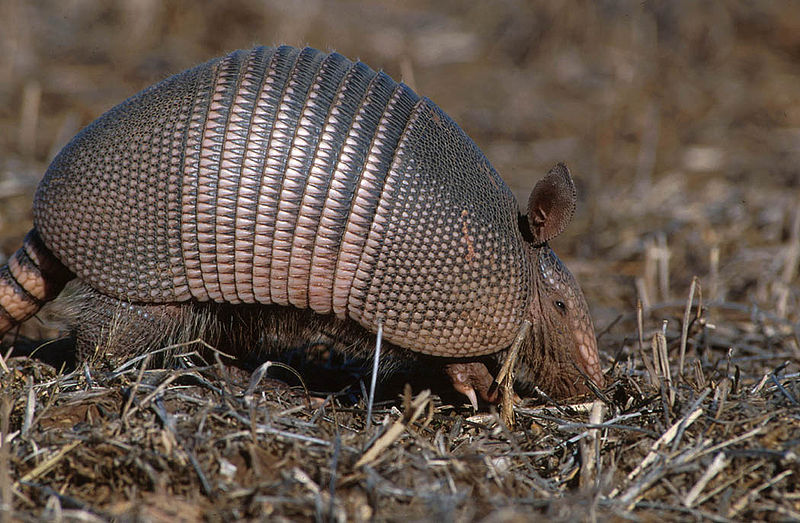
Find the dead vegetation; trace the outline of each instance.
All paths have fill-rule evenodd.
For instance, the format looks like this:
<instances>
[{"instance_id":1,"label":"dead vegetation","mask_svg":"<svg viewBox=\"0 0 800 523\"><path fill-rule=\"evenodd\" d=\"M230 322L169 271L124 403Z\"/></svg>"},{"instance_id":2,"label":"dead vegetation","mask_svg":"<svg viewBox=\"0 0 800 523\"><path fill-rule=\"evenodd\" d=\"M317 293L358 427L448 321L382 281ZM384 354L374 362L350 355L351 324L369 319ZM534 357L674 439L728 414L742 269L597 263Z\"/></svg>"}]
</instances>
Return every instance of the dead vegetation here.
<instances>
[{"instance_id":1,"label":"dead vegetation","mask_svg":"<svg viewBox=\"0 0 800 523\"><path fill-rule=\"evenodd\" d=\"M30 226L31 195L50 158L81 125L152 81L233 48L280 42L338 49L404 79L440 105L470 133L522 201L537 178L559 159L568 162L579 184L578 216L555 248L582 283L595 318L608 386L579 405L558 405L541 396L516 407L513 431L493 413L477 414L422 390L380 385L388 399L376 405L369 425L363 395L308 396L301 390L262 381L256 386L213 361L200 360L189 345L175 369L146 369L144 359L127 362L101 361L64 369L18 355L20 344L7 337L0 366L0 514L13 520L216 520L249 519L516 521L543 514L552 520L634 519L800 520L800 289L798 285L800 225L800 10L794 4L665 2L579 3L428 3L293 2L169 3L138 1L65 3L57 8L15 0L0 1L0 114L0 258L11 255ZM33 320L21 332L33 338L55 337L55 331Z\"/></svg>"}]
</instances>

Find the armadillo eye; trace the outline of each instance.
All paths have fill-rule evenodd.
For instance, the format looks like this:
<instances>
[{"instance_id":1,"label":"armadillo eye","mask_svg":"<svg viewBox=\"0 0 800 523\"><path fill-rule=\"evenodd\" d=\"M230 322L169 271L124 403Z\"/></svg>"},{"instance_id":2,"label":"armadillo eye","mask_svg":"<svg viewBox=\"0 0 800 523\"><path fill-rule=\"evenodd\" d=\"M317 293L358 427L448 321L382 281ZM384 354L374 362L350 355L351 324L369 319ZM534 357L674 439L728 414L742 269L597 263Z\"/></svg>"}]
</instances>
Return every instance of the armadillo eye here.
<instances>
[{"instance_id":1,"label":"armadillo eye","mask_svg":"<svg viewBox=\"0 0 800 523\"><path fill-rule=\"evenodd\" d=\"M563 301L557 300L554 302L556 306L557 307L563 312L566 312L566 307Z\"/></svg>"}]
</instances>

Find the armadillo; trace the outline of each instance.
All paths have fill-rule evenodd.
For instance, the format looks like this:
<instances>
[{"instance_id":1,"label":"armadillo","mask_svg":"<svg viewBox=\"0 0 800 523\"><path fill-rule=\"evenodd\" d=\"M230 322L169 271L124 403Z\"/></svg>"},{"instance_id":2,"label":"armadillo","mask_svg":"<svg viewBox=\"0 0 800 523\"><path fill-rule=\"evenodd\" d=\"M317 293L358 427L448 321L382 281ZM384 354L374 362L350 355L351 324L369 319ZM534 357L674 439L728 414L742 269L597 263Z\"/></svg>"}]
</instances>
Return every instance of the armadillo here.
<instances>
[{"instance_id":1,"label":"armadillo","mask_svg":"<svg viewBox=\"0 0 800 523\"><path fill-rule=\"evenodd\" d=\"M560 163L535 185L524 216L510 190L474 142L439 107L404 84L338 54L283 46L240 50L165 79L106 112L74 137L51 163L34 196L34 227L0 273L0 335L29 318L74 279L79 301L73 327L79 353L99 350L146 351L177 337L199 336L246 359L263 354L264 348L282 350L299 339L324 340L346 353L369 358L380 326L383 334L386 362L441 363L459 392L488 399L492 365L505 353L526 319L532 324L516 365L516 389L526 395L534 386L558 398L585 391L588 382L603 383L593 326L584 296L576 280L547 243L570 223L577 199L569 169Z\"/></svg>"}]
</instances>

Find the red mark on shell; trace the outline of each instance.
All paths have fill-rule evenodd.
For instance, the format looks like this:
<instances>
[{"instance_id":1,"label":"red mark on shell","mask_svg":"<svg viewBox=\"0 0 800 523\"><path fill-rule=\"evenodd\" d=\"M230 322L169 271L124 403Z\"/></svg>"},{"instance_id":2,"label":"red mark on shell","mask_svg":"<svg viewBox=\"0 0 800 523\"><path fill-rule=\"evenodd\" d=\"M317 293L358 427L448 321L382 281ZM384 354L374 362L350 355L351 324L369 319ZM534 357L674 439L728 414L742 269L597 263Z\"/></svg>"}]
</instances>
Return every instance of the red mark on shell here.
<instances>
[{"instance_id":1,"label":"red mark on shell","mask_svg":"<svg viewBox=\"0 0 800 523\"><path fill-rule=\"evenodd\" d=\"M430 111L431 117L436 126L441 127L442 127L442 120L440 116L436 110L432 107L431 106Z\"/></svg>"}]
</instances>

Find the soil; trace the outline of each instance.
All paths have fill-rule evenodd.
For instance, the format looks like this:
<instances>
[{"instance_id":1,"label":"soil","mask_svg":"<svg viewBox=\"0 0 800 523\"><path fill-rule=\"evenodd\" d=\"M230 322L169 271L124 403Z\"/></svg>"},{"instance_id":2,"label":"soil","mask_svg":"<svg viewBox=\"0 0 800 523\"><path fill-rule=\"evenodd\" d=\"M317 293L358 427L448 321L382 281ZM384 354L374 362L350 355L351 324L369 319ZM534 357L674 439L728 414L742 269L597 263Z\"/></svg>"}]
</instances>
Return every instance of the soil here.
<instances>
[{"instance_id":1,"label":"soil","mask_svg":"<svg viewBox=\"0 0 800 523\"><path fill-rule=\"evenodd\" d=\"M542 515L552 520L800 520L800 67L800 4L772 2L528 2L380 1L310 0L299 2L166 2L138 1L33 3L5 0L0 1L0 250L0 264L16 250L32 224L31 197L50 160L75 132L106 110L155 81L236 48L283 43L333 49L383 70L436 102L472 136L522 203L538 178L559 160L568 163L578 184L579 206L571 226L551 244L583 286L596 326L607 385L590 396L561 404L538 395L515 406L515 426L504 425L494 410L474 414L460 399L397 380L380 383L384 398L373 407L373 424L367 419L364 375L341 369L342 393L309 396L291 378L250 387L250 377L197 357L191 345L173 368L147 368L145 360L73 362L51 307L5 338L0 366L0 519L101 521L340 520L521 521ZM32 340L51 340L31 355Z\"/></svg>"}]
</instances>

